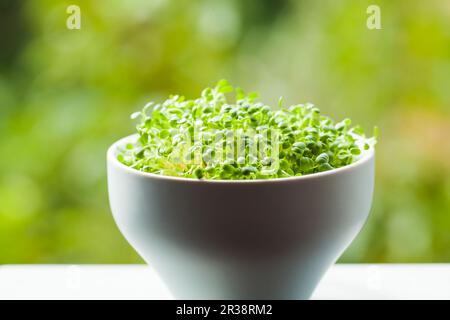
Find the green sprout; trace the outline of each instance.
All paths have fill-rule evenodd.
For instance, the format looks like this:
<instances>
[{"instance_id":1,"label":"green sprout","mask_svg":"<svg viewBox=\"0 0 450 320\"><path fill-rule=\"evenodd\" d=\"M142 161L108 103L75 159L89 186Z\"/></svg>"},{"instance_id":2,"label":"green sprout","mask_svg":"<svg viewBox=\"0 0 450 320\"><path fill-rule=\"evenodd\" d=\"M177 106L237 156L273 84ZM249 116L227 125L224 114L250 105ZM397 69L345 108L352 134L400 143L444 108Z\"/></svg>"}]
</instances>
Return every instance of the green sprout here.
<instances>
[{"instance_id":1,"label":"green sprout","mask_svg":"<svg viewBox=\"0 0 450 320\"><path fill-rule=\"evenodd\" d=\"M357 126L351 127L350 118L337 123L329 117L321 115L318 108L309 103L283 107L283 98L279 99L277 111L257 100L257 93L245 94L242 89L232 87L226 80L222 80L213 88L206 88L199 98L191 101L176 95L159 104L149 103L140 111L132 114L131 119L139 119L136 140L129 143L120 151L117 157L120 162L132 168L145 172L187 178L221 180L274 179L317 173L330 170L348 165L358 160L376 144L377 127L374 131L374 137L366 138L361 127ZM228 98L234 93L234 104Z\"/></svg>"}]
</instances>

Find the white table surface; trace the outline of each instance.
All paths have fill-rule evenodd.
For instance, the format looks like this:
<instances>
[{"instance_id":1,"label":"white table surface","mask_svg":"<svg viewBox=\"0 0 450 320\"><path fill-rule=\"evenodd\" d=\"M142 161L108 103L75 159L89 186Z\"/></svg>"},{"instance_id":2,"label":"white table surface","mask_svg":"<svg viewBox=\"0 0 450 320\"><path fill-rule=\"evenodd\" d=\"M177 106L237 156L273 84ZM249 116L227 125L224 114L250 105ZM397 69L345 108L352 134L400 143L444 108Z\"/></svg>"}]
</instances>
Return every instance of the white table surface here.
<instances>
[{"instance_id":1,"label":"white table surface","mask_svg":"<svg viewBox=\"0 0 450 320\"><path fill-rule=\"evenodd\" d=\"M171 296L158 276L151 268L144 265L2 265L0 269L0 299L171 299ZM332 267L324 277L313 295L313 299L450 299L450 264L339 264Z\"/></svg>"}]
</instances>

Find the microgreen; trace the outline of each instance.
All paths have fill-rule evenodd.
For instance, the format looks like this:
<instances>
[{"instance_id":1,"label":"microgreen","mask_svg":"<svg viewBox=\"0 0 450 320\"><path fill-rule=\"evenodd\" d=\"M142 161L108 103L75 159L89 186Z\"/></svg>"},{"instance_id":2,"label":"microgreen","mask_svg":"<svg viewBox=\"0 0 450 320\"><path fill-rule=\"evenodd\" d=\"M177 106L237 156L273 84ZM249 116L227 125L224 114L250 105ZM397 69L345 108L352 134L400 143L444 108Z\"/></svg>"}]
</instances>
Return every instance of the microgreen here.
<instances>
[{"instance_id":1,"label":"microgreen","mask_svg":"<svg viewBox=\"0 0 450 320\"><path fill-rule=\"evenodd\" d=\"M192 100L176 95L159 104L149 103L142 110L131 115L131 119L140 119L137 126L138 138L124 147L118 154L118 160L124 164L138 170L157 174L199 179L239 180L244 179L271 179L305 175L334 169L353 163L376 144L376 137L366 138L361 127L357 126L351 127L350 118L337 122L320 114L320 110L312 104L298 104L285 108L281 97L276 110L258 101L256 93L245 94L242 89L232 87L226 80L222 80L213 88L206 88L198 99ZM234 92L234 102L229 98ZM378 134L375 128L374 135Z\"/></svg>"}]
</instances>

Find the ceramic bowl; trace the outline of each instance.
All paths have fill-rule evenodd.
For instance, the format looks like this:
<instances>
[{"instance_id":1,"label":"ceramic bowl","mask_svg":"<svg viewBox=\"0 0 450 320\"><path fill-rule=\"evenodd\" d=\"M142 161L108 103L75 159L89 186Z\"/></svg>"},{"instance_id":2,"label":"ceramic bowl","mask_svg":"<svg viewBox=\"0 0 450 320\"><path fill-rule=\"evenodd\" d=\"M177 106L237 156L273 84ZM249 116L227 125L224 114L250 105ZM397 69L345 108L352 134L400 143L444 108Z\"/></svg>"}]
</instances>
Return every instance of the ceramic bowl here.
<instances>
[{"instance_id":1,"label":"ceramic bowl","mask_svg":"<svg viewBox=\"0 0 450 320\"><path fill-rule=\"evenodd\" d=\"M370 210L374 185L374 150L369 150L356 162L344 167L324 172L299 177L265 180L208 181L165 176L142 172L125 166L116 159L118 149L135 137L131 136L114 143L108 150L107 157L109 200L114 218L123 235L148 264L155 268L176 299L308 299L323 275L349 245L364 225Z\"/></svg>"}]
</instances>

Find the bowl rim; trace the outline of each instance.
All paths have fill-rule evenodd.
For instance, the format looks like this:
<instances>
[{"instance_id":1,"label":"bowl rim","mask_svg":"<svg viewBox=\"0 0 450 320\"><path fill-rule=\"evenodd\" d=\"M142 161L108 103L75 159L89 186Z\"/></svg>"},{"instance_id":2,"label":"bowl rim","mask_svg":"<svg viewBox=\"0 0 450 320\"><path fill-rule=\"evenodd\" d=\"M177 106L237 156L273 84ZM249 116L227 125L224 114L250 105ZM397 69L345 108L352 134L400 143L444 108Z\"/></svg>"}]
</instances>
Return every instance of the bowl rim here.
<instances>
[{"instance_id":1,"label":"bowl rim","mask_svg":"<svg viewBox=\"0 0 450 320\"><path fill-rule=\"evenodd\" d=\"M375 147L372 145L370 149L363 152L361 158L354 162L348 165L330 170L301 176L295 176L283 178L263 179L236 180L204 179L199 179L179 177L145 172L129 167L122 163L117 159L116 152L119 146L122 146L139 135L137 134L133 134L122 138L113 143L107 150L107 164L115 167L119 170L121 170L136 176L160 180L184 182L184 183L205 184L225 184L229 185L234 184L274 184L284 182L291 182L317 179L322 177L331 176L347 172L362 166L374 158L375 152Z\"/></svg>"}]
</instances>

